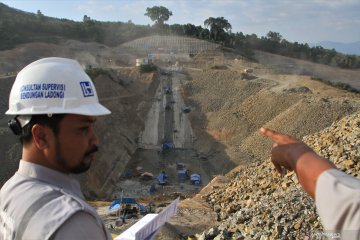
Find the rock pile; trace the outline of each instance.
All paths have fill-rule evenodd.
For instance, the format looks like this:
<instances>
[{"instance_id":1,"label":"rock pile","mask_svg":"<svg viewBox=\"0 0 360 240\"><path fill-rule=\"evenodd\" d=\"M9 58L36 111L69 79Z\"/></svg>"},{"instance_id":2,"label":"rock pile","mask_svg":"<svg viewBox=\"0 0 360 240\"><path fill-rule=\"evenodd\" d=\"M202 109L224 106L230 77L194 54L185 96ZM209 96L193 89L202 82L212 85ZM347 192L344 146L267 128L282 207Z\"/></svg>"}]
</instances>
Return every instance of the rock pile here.
<instances>
[{"instance_id":1,"label":"rock pile","mask_svg":"<svg viewBox=\"0 0 360 240\"><path fill-rule=\"evenodd\" d=\"M357 177L360 172L360 112L347 116L325 129L316 134L304 137L303 140L317 152L317 153L333 162L337 167L346 172Z\"/></svg>"},{"instance_id":2,"label":"rock pile","mask_svg":"<svg viewBox=\"0 0 360 240\"><path fill-rule=\"evenodd\" d=\"M197 239L310 239L312 235L323 231L313 200L303 191L297 182L295 174L291 171L283 177L276 173L270 161L265 161L238 168L229 173L227 177L232 180L223 188L215 187L202 198L209 203L217 214L217 224L212 228L196 236ZM342 170L354 176L358 176L360 160L360 111L346 117L320 132L313 135L304 137L303 140L318 153L332 161Z\"/></svg>"}]
</instances>

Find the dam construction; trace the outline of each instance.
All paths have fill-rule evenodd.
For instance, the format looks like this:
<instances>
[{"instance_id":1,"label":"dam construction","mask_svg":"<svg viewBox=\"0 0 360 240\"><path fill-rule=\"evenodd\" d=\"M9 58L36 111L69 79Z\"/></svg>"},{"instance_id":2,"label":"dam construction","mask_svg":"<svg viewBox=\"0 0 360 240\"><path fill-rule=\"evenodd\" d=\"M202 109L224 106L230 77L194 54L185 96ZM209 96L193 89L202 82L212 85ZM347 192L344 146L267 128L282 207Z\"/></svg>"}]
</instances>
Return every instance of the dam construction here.
<instances>
[{"instance_id":1,"label":"dam construction","mask_svg":"<svg viewBox=\"0 0 360 240\"><path fill-rule=\"evenodd\" d=\"M96 158L88 172L75 176L80 182L86 199L95 207L114 237L125 231L149 213L159 213L175 199L180 198L177 214L161 227L153 238L160 239L258 239L262 236L277 239L295 238L300 239L309 231L323 231L312 201L302 190L293 173L288 173L282 178L276 174L269 160L272 142L259 134L260 127L271 128L303 140L317 152L335 163L338 167L356 177L359 170L359 126L360 96L358 92L339 88L327 82L343 82L360 91L358 83L359 70L346 70L258 51L249 59L236 50L226 49L217 44L191 38L168 36L155 36L142 38L113 47L93 42L84 43L74 40L65 40L57 44L37 42L22 44L10 50L1 51L1 60L10 64L0 64L1 78L0 111L5 112L8 106L8 96L17 71L35 59L48 56L62 56L75 59L82 65L94 82L100 102L110 109L113 114L97 118L96 131L100 144ZM2 154L0 174L1 186L16 171L21 157L21 145L7 127L8 116L1 115L0 121L1 149ZM24 86L23 97L46 97L61 98L62 86Z\"/></svg>"}]
</instances>

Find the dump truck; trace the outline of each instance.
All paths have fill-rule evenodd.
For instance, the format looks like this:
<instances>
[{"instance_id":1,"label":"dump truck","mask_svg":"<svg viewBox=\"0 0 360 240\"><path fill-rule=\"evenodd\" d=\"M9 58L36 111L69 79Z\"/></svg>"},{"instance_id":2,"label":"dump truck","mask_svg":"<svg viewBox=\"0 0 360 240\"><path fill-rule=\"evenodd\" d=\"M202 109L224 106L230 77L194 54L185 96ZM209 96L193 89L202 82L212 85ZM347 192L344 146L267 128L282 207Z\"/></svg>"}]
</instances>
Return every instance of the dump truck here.
<instances>
[{"instance_id":1,"label":"dump truck","mask_svg":"<svg viewBox=\"0 0 360 240\"><path fill-rule=\"evenodd\" d=\"M176 165L178 176L179 181L183 181L188 178L188 174L189 172L185 166L186 165L182 163L178 163L176 160Z\"/></svg>"},{"instance_id":2,"label":"dump truck","mask_svg":"<svg viewBox=\"0 0 360 240\"><path fill-rule=\"evenodd\" d=\"M190 108L186 106L182 106L181 109L183 113L188 113L192 110Z\"/></svg>"},{"instance_id":3,"label":"dump truck","mask_svg":"<svg viewBox=\"0 0 360 240\"><path fill-rule=\"evenodd\" d=\"M157 178L159 186L160 185L165 185L169 182L167 180L167 176L165 172L165 171L162 171L158 176Z\"/></svg>"},{"instance_id":4,"label":"dump truck","mask_svg":"<svg viewBox=\"0 0 360 240\"><path fill-rule=\"evenodd\" d=\"M190 180L194 185L199 186L201 185L201 178L200 174L194 173L195 174L191 174L190 179Z\"/></svg>"}]
</instances>

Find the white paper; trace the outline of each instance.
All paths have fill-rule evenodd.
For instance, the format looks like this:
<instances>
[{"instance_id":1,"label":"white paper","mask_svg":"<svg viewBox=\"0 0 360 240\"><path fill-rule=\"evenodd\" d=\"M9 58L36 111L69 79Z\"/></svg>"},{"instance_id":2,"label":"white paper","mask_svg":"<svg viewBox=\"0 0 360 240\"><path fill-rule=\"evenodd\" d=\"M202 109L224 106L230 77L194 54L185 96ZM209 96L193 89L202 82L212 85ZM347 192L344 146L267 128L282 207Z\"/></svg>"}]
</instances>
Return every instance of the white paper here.
<instances>
[{"instance_id":1,"label":"white paper","mask_svg":"<svg viewBox=\"0 0 360 240\"><path fill-rule=\"evenodd\" d=\"M179 202L179 198L175 200L158 214L147 214L135 224L128 229L124 232L115 238L115 240L144 240L152 234L157 230L167 221L176 214L178 202Z\"/></svg>"}]
</instances>

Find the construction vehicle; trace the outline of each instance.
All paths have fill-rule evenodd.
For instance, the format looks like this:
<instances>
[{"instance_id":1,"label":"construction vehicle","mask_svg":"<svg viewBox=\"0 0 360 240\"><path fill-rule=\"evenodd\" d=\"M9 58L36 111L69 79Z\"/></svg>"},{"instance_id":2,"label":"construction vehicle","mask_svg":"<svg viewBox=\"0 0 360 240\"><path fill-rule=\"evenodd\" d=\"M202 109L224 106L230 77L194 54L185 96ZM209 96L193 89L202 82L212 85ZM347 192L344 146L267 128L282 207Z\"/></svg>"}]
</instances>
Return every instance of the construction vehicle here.
<instances>
[{"instance_id":1,"label":"construction vehicle","mask_svg":"<svg viewBox=\"0 0 360 240\"><path fill-rule=\"evenodd\" d=\"M175 145L173 143L169 142L163 142L165 143L161 144L160 148L160 152L163 153L167 150L170 150L175 148Z\"/></svg>"},{"instance_id":2,"label":"construction vehicle","mask_svg":"<svg viewBox=\"0 0 360 240\"><path fill-rule=\"evenodd\" d=\"M257 78L252 75L253 71L252 69L244 69L242 73L241 74L241 80L250 80L254 78Z\"/></svg>"},{"instance_id":3,"label":"construction vehicle","mask_svg":"<svg viewBox=\"0 0 360 240\"><path fill-rule=\"evenodd\" d=\"M167 180L167 176L165 172L165 171L162 171L158 176L157 178L159 186L160 185L165 185L169 182Z\"/></svg>"},{"instance_id":4,"label":"construction vehicle","mask_svg":"<svg viewBox=\"0 0 360 240\"><path fill-rule=\"evenodd\" d=\"M188 113L192 110L190 108L186 106L182 106L181 109L183 113Z\"/></svg>"},{"instance_id":5,"label":"construction vehicle","mask_svg":"<svg viewBox=\"0 0 360 240\"><path fill-rule=\"evenodd\" d=\"M176 166L178 174L178 178L180 182L181 182L188 178L189 176L189 172L183 163L178 163L176 160Z\"/></svg>"},{"instance_id":6,"label":"construction vehicle","mask_svg":"<svg viewBox=\"0 0 360 240\"><path fill-rule=\"evenodd\" d=\"M165 110L168 110L166 111L171 110L171 106L170 105L166 105Z\"/></svg>"},{"instance_id":7,"label":"construction vehicle","mask_svg":"<svg viewBox=\"0 0 360 240\"><path fill-rule=\"evenodd\" d=\"M119 199L117 199L113 201L109 207L108 211L111 213L116 213L117 215L119 214L124 217L129 215L133 216L138 214L138 213L142 214L146 214L148 211L147 207L144 206L138 203L134 198L122 197Z\"/></svg>"},{"instance_id":8,"label":"construction vehicle","mask_svg":"<svg viewBox=\"0 0 360 240\"><path fill-rule=\"evenodd\" d=\"M171 94L172 92L171 87L167 86L168 87L164 87L165 93L166 94Z\"/></svg>"},{"instance_id":9,"label":"construction vehicle","mask_svg":"<svg viewBox=\"0 0 360 240\"><path fill-rule=\"evenodd\" d=\"M199 174L193 173L195 174L191 174L190 179L190 180L194 185L199 186L201 185L201 178L200 174Z\"/></svg>"}]
</instances>

